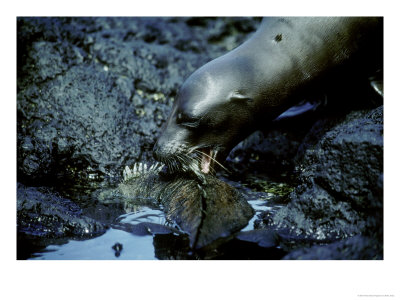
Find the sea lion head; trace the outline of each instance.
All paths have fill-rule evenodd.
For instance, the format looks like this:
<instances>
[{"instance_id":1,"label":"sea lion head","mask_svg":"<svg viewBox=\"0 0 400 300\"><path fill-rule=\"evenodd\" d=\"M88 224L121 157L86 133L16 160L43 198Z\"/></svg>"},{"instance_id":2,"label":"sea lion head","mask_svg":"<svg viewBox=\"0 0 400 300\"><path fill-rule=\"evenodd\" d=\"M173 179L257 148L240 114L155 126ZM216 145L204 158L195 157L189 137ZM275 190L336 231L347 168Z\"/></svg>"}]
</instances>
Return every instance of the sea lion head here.
<instances>
[{"instance_id":1,"label":"sea lion head","mask_svg":"<svg viewBox=\"0 0 400 300\"><path fill-rule=\"evenodd\" d=\"M175 100L172 111L154 148L154 155L156 159L164 163L173 171L184 171L191 170L197 173L201 172L208 173L212 171L215 163L220 164L216 161L225 159L232 148L250 133L254 125L255 115L254 98L252 94L247 70L248 62L237 59L233 68L225 58L220 58L205 65L192 74L183 84Z\"/></svg>"}]
</instances>

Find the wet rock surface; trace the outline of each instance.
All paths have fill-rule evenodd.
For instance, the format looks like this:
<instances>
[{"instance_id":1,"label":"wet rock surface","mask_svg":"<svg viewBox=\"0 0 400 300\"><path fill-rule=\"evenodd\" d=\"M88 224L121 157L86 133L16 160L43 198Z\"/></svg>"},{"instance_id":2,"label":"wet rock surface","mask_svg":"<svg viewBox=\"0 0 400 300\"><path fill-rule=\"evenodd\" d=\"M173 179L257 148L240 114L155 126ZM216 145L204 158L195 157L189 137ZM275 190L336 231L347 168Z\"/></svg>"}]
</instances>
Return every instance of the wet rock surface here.
<instances>
[{"instance_id":1,"label":"wet rock surface","mask_svg":"<svg viewBox=\"0 0 400 300\"><path fill-rule=\"evenodd\" d=\"M288 195L287 204L272 213L268 212L264 214L258 226L262 228L274 228L278 232L283 230L292 235L323 242L345 239L357 235L363 235L357 239L352 239L350 243L343 242L331 247L323 247L306 257L316 257L322 250L325 256L336 260L340 252L343 258L353 259L357 256L356 252L337 251L335 247L347 247L362 248L373 243L375 251L359 251L360 259L383 258L383 106L370 110L354 111L342 117L333 119L322 119L316 122L303 141L296 156L297 162L298 186ZM297 256L288 255L292 258Z\"/></svg>"},{"instance_id":2,"label":"wet rock surface","mask_svg":"<svg viewBox=\"0 0 400 300\"><path fill-rule=\"evenodd\" d=\"M73 236L85 238L89 238L104 233L107 228L103 224L93 219L83 215L82 209L76 204L68 199L63 198L58 195L44 189L23 186L22 184L18 184L17 193L17 226L18 232L34 236L48 238L55 238Z\"/></svg>"},{"instance_id":3,"label":"wet rock surface","mask_svg":"<svg viewBox=\"0 0 400 300\"><path fill-rule=\"evenodd\" d=\"M344 240L331 243L327 245L316 245L311 247L293 251L289 254L283 257L283 259L288 260L294 259L301 260L344 260L342 259L351 260L383 260L383 252L380 243L375 239L368 237L358 235Z\"/></svg>"},{"instance_id":4,"label":"wet rock surface","mask_svg":"<svg viewBox=\"0 0 400 300\"><path fill-rule=\"evenodd\" d=\"M174 224L155 223L141 219L130 224L118 222L119 215L136 213L137 205L125 201L130 189L114 194L104 181L114 186L120 183L123 169L138 162L152 163L152 148L170 111L172 103L180 86L189 74L208 61L225 53L243 42L258 26L260 18L17 18L17 181L17 216L18 258L29 258L31 253L50 244L59 244L70 238L85 239L99 235L111 227L144 238L150 236L157 259L383 259L383 102L371 95L369 89L352 81L347 84L333 84L334 95L328 96L328 104L320 106L315 112L291 119L274 122L236 147L225 164L231 172L220 177L232 187L213 178L215 186L205 190L215 201L207 204L208 215L204 214L204 202L194 200L205 197L189 179L175 179L134 190L143 194L146 190L163 195L156 206L153 197L143 197L139 203L155 209L160 204L165 215ZM211 250L192 256L190 246L199 243L193 233L201 226L215 235L202 234L205 246L219 236L231 236ZM259 208L250 223L255 225L235 235L249 217L241 197ZM130 251L129 243L120 241L123 248L111 248L119 241L113 241L107 248L114 256L118 252L122 257ZM175 183L181 190L175 193L167 193L166 186ZM192 201L185 204L177 196L190 193ZM225 203L223 199L234 199L235 203ZM220 205L231 209L221 211Z\"/></svg>"},{"instance_id":5,"label":"wet rock surface","mask_svg":"<svg viewBox=\"0 0 400 300\"><path fill-rule=\"evenodd\" d=\"M108 226L103 223L84 215L83 210L76 204L70 200L62 197L46 188L27 187L19 183L17 186L17 230L18 234L17 245L18 250L17 259L23 259L30 256L29 252L30 248L40 248L47 244L41 242L45 240L55 242L68 238L83 239L89 239L101 235L107 230Z\"/></svg>"}]
</instances>

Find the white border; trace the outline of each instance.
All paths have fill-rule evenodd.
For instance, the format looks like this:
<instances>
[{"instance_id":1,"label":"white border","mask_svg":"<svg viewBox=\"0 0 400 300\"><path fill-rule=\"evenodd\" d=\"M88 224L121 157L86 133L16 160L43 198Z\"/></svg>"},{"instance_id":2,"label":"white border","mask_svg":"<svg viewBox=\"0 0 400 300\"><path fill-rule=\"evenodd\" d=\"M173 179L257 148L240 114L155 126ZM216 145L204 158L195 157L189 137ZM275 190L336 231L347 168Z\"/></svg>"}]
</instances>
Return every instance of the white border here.
<instances>
[{"instance_id":1,"label":"white border","mask_svg":"<svg viewBox=\"0 0 400 300\"><path fill-rule=\"evenodd\" d=\"M336 299L363 299L358 294L394 294L396 299L400 297L399 285L394 270L398 276L398 223L394 221L399 218L398 175L399 166L398 147L399 91L396 90L399 70L398 59L398 11L394 1L281 1L243 1L239 2L210 0L188 1L139 1L52 1L15 1L2 5L1 31L2 85L1 136L6 138L1 147L2 164L5 168L1 175L1 185L7 192L2 194L1 230L3 234L1 246L1 294L3 299L119 299L123 297L149 299ZM16 103L16 16L33 16L119 16L166 15L223 16L304 15L308 16L323 15L381 15L385 16L385 162L385 261L232 261L202 262L90 261L48 262L16 261L15 235Z\"/></svg>"}]
</instances>

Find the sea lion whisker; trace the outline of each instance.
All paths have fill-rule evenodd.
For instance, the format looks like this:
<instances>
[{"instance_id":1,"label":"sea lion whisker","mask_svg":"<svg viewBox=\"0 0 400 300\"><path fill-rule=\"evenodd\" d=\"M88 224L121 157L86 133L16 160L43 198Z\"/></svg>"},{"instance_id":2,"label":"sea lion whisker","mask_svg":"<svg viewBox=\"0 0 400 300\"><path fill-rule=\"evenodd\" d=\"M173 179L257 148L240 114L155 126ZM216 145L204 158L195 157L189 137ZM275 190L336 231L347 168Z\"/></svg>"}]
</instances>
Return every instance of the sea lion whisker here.
<instances>
[{"instance_id":1,"label":"sea lion whisker","mask_svg":"<svg viewBox=\"0 0 400 300\"><path fill-rule=\"evenodd\" d=\"M176 170L178 171L179 167L182 170L185 165L186 161L185 157L182 152L178 152L175 156L176 162L179 162L176 165Z\"/></svg>"}]
</instances>

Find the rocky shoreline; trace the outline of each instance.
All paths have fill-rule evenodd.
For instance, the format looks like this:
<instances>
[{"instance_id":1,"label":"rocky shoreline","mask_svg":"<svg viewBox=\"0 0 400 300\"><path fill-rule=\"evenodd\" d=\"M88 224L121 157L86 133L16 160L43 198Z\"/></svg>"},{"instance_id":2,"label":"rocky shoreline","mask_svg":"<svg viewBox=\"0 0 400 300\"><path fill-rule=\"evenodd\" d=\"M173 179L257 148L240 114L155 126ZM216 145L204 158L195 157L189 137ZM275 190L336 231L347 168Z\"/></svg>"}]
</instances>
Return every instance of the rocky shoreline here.
<instances>
[{"instance_id":1,"label":"rocky shoreline","mask_svg":"<svg viewBox=\"0 0 400 300\"><path fill-rule=\"evenodd\" d=\"M17 226L18 248L47 240L71 238L88 239L102 234L110 227L113 220L127 211L121 203L106 204L98 197L106 182L115 185L121 182L124 168L139 162L153 164L152 148L168 115L180 85L189 74L208 61L225 53L243 42L258 26L260 18L18 18L17 47ZM340 86L341 93L328 93L328 104L311 114L294 119L277 122L268 129L254 134L234 149L225 165L232 173L223 175L231 181L246 184L248 188L263 195L271 194L268 200L273 209L258 215L253 234L240 234L234 239L262 245L257 251L279 247L287 252L283 259L383 259L383 102L368 87L357 83ZM273 181L291 185L290 189L278 192L267 183ZM26 253L20 259L29 257ZM279 255L271 258L283 258Z\"/></svg>"}]
</instances>

